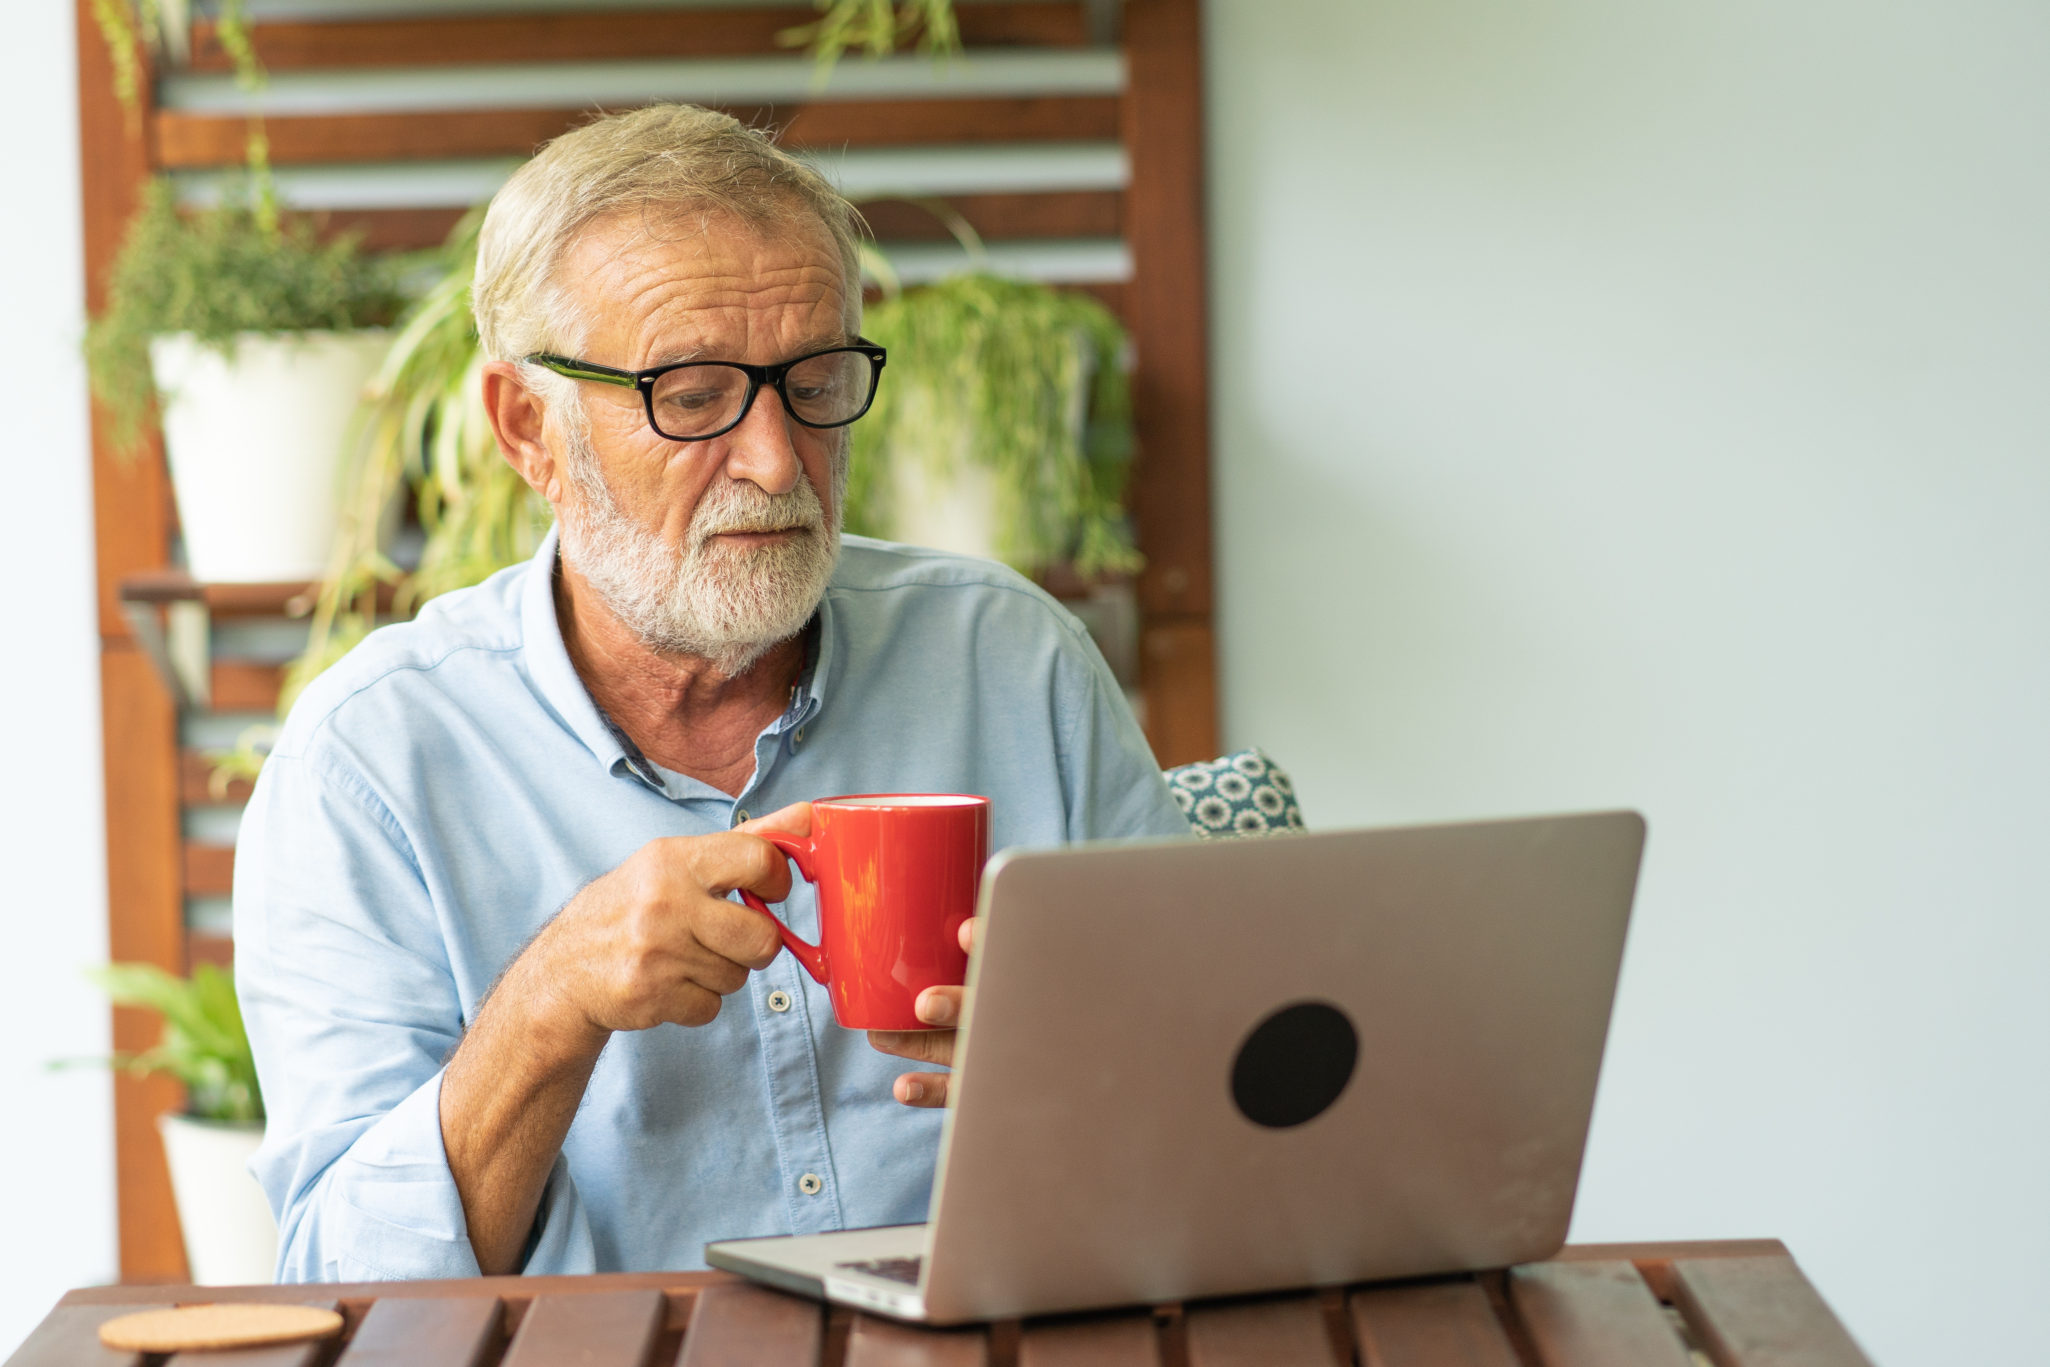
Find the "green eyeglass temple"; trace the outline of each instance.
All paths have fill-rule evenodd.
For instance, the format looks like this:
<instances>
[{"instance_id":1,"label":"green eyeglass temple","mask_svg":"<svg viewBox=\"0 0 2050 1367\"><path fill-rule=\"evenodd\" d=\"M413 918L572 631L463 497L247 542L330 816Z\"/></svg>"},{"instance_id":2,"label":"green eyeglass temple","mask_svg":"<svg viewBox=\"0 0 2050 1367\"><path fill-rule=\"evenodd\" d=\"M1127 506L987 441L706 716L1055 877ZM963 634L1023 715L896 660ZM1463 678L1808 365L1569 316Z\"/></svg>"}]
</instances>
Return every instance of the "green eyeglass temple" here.
<instances>
[{"instance_id":1,"label":"green eyeglass temple","mask_svg":"<svg viewBox=\"0 0 2050 1367\"><path fill-rule=\"evenodd\" d=\"M630 371L550 353L529 354L522 360L575 380L583 380L639 390L650 428L667 440L682 442L709 440L732 430L746 419L760 390L765 386L775 388L786 414L801 425L822 430L846 426L863 416L872 404L887 357L886 349L859 337L854 343L821 349L778 364L761 366L732 361L689 361ZM683 435L666 430L656 412L656 385L667 375L691 369L733 371L745 376L749 384L734 416L714 430ZM867 382L861 393L859 405L849 415L809 419L800 410L805 405L793 400L786 383L792 369L825 356L859 356L868 363Z\"/></svg>"}]
</instances>

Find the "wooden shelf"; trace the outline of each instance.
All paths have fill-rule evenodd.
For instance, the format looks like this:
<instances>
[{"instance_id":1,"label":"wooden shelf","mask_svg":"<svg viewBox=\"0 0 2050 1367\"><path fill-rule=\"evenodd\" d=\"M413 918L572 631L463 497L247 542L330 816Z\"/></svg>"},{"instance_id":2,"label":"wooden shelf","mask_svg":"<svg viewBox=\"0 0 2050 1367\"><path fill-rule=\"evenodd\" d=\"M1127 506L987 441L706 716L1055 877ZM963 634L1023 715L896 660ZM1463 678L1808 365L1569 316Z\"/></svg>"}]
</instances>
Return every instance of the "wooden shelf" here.
<instances>
[{"instance_id":1,"label":"wooden shelf","mask_svg":"<svg viewBox=\"0 0 2050 1367\"><path fill-rule=\"evenodd\" d=\"M118 595L121 603L156 606L178 603L201 603L211 616L306 616L312 609L315 584L305 581L274 583L199 583L183 570L165 569L130 575L119 584Z\"/></svg>"},{"instance_id":2,"label":"wooden shelf","mask_svg":"<svg viewBox=\"0 0 2050 1367\"><path fill-rule=\"evenodd\" d=\"M183 892L190 897L226 897L232 892L234 846L188 841L183 845Z\"/></svg>"},{"instance_id":3,"label":"wooden shelf","mask_svg":"<svg viewBox=\"0 0 2050 1367\"><path fill-rule=\"evenodd\" d=\"M831 102L730 107L726 110L748 126L781 129L780 144L799 149L824 149L954 145L966 143L1113 141L1119 128L1118 99L1109 96L1023 97ZM578 106L269 117L265 127L272 164L283 166L531 155L541 144L589 121L591 111ZM154 123L161 164L168 169L229 168L243 164L249 129L244 115L196 114L173 110L157 114Z\"/></svg>"},{"instance_id":4,"label":"wooden shelf","mask_svg":"<svg viewBox=\"0 0 2050 1367\"><path fill-rule=\"evenodd\" d=\"M796 50L777 40L782 31L817 20L817 12L806 5L767 8L592 11L329 21L260 21L252 25L252 42L265 67L274 72L343 68L376 68L505 63L793 55ZM1079 47L1094 40L1084 3L1037 2L972 4L959 7L957 14L964 47ZM195 23L189 71L225 73L233 69L212 22Z\"/></svg>"}]
</instances>

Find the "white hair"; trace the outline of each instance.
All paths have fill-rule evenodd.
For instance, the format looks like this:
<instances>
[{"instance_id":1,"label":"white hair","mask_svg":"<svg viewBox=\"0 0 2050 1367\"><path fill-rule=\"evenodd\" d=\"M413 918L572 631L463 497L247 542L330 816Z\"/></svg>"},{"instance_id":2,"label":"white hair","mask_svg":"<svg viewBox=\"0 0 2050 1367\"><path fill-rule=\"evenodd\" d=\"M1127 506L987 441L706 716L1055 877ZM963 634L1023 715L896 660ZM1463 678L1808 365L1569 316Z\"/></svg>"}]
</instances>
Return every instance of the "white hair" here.
<instances>
[{"instance_id":1,"label":"white hair","mask_svg":"<svg viewBox=\"0 0 2050 1367\"><path fill-rule=\"evenodd\" d=\"M816 170L729 115L687 104L665 104L602 118L556 138L516 171L492 199L481 228L472 299L482 350L488 359L513 362L540 351L575 353L582 345L585 326L555 274L570 245L593 223L623 213L639 213L651 224L724 214L760 231L803 231L815 224L827 232L840 259L851 331L860 309L859 218L850 203Z\"/></svg>"}]
</instances>

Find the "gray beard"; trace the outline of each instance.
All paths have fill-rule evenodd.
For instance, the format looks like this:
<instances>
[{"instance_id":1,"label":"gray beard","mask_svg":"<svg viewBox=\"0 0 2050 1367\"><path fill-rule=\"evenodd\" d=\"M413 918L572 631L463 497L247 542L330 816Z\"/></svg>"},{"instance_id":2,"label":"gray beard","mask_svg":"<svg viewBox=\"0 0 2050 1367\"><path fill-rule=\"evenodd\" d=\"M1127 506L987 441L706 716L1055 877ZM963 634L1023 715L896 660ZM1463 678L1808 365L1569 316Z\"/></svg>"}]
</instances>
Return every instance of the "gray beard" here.
<instances>
[{"instance_id":1,"label":"gray beard","mask_svg":"<svg viewBox=\"0 0 2050 1367\"><path fill-rule=\"evenodd\" d=\"M681 551L623 512L606 484L587 434L567 431L566 473L575 495L559 509L562 555L587 581L607 608L648 648L662 655L703 658L725 677L739 677L772 648L801 632L823 598L837 560L846 465L845 443L833 462L833 516L829 519L808 478L786 493L772 496L750 481L717 478L706 490L694 512ZM784 544L744 551L713 544L712 537L727 532L775 530L795 526L803 530Z\"/></svg>"}]
</instances>

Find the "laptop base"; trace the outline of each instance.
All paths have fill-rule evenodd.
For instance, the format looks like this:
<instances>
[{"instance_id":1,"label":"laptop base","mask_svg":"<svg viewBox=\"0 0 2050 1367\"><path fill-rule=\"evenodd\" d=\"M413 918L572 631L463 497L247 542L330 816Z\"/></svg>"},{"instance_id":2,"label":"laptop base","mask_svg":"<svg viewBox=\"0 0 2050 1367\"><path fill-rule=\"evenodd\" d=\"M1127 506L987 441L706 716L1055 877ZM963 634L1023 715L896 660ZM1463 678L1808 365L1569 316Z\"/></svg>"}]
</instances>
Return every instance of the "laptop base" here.
<instances>
[{"instance_id":1,"label":"laptop base","mask_svg":"<svg viewBox=\"0 0 2050 1367\"><path fill-rule=\"evenodd\" d=\"M919 1224L844 1231L814 1235L778 1236L713 1242L706 1247L707 1264L808 1298L851 1305L866 1311L912 1322L926 1321L922 1288L862 1267L858 1264L886 1264L922 1259L928 1247L929 1225Z\"/></svg>"}]
</instances>

